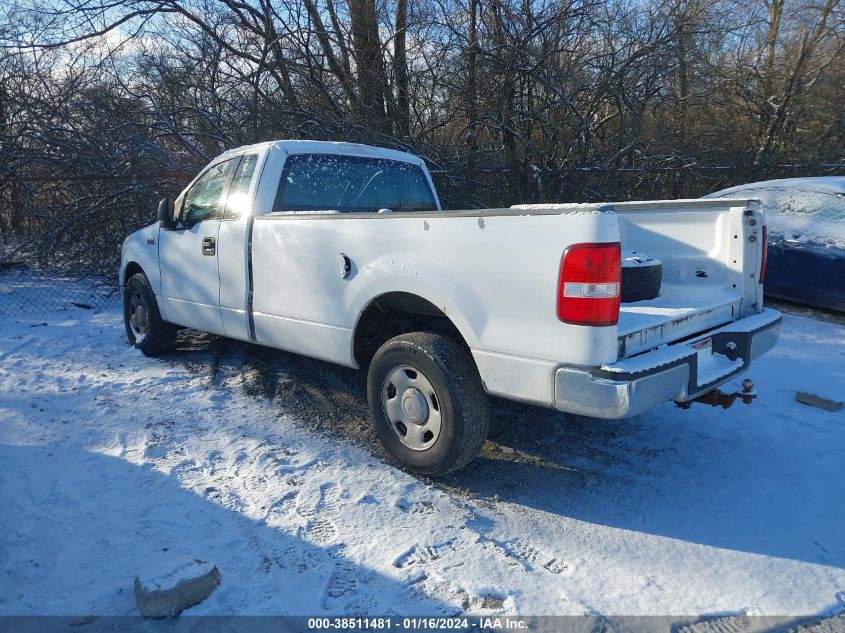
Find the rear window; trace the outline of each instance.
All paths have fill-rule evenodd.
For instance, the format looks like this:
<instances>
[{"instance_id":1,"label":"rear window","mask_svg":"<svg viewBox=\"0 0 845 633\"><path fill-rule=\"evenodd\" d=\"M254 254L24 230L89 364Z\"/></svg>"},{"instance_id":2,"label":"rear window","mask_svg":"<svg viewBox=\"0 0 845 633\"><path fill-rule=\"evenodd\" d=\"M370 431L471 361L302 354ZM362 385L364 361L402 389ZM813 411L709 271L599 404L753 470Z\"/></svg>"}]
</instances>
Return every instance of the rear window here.
<instances>
[{"instance_id":1,"label":"rear window","mask_svg":"<svg viewBox=\"0 0 845 633\"><path fill-rule=\"evenodd\" d=\"M287 158L276 196L273 211L301 211L334 210L341 212L375 212L381 209L388 209L395 212L429 211L436 210L434 196L422 170L416 165L399 161L324 154L295 154Z\"/></svg>"}]
</instances>

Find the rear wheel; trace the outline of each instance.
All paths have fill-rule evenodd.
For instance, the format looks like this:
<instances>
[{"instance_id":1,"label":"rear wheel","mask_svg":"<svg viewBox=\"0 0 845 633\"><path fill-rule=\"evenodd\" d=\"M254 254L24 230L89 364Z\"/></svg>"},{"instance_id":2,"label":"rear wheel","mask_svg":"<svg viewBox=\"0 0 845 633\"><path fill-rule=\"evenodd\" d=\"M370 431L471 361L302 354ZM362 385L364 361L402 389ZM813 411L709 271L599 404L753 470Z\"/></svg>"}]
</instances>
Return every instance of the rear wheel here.
<instances>
[{"instance_id":1,"label":"rear wheel","mask_svg":"<svg viewBox=\"0 0 845 633\"><path fill-rule=\"evenodd\" d=\"M444 475L465 465L477 455L486 438L489 425L489 403L473 360L467 349L446 335L427 332L416 332L398 336L386 342L376 353L370 365L368 376L368 399L375 428L383 444L405 467L416 473L432 476Z\"/></svg>"},{"instance_id":2,"label":"rear wheel","mask_svg":"<svg viewBox=\"0 0 845 633\"><path fill-rule=\"evenodd\" d=\"M157 355L171 348L175 342L177 327L163 320L160 314L154 293L145 274L137 273L128 280L124 289L123 302L124 321L126 333L130 344L139 349L147 356Z\"/></svg>"}]
</instances>

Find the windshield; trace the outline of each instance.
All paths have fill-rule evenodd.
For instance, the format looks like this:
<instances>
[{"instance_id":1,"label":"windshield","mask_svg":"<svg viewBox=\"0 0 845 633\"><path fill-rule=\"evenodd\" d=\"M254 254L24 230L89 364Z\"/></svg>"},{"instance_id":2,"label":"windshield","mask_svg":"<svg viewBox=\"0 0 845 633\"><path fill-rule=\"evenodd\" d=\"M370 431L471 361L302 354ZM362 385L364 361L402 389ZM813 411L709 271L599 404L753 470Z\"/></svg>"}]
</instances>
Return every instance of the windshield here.
<instances>
[{"instance_id":1,"label":"windshield","mask_svg":"<svg viewBox=\"0 0 845 633\"><path fill-rule=\"evenodd\" d=\"M275 200L273 212L335 210L341 212L376 212L384 208L394 212L432 211L437 209L433 194L420 166L400 161L326 154L294 154L287 158Z\"/></svg>"}]
</instances>

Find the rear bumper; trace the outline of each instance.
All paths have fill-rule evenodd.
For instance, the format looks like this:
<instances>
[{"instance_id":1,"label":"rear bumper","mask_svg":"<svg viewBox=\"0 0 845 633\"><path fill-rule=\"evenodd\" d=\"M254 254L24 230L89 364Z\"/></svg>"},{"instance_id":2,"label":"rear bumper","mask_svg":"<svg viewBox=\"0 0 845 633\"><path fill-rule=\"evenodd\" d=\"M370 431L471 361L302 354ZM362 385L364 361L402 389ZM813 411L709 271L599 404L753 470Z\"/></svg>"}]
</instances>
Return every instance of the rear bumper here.
<instances>
[{"instance_id":1,"label":"rear bumper","mask_svg":"<svg viewBox=\"0 0 845 633\"><path fill-rule=\"evenodd\" d=\"M614 364L591 369L564 367L557 368L555 375L555 409L598 418L616 419L633 416L668 400L687 401L710 391L746 369L752 361L773 348L779 337L782 315L775 310L767 309L761 313L729 324L694 339L628 358ZM692 344L712 337L712 350L720 362L706 369L699 366L699 354Z\"/></svg>"}]
</instances>

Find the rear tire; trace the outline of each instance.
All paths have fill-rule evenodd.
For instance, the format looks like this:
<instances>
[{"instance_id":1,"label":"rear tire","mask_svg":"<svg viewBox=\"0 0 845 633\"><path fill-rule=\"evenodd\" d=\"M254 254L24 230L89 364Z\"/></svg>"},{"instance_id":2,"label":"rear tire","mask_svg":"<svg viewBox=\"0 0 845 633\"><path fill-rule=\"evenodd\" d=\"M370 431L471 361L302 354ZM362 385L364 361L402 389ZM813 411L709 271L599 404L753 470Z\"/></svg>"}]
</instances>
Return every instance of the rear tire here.
<instances>
[{"instance_id":1,"label":"rear tire","mask_svg":"<svg viewBox=\"0 0 845 633\"><path fill-rule=\"evenodd\" d=\"M162 318L153 291L147 278L144 273L136 273L126 282L123 298L123 309L125 329L130 345L137 348L148 357L158 355L172 348L176 338L177 327Z\"/></svg>"},{"instance_id":2,"label":"rear tire","mask_svg":"<svg viewBox=\"0 0 845 633\"><path fill-rule=\"evenodd\" d=\"M429 332L415 332L391 338L376 352L368 371L368 398L371 415L377 433L387 450L410 471L427 476L439 476L463 467L478 454L487 436L489 425L489 402L471 354L465 347L446 335Z\"/></svg>"}]
</instances>

